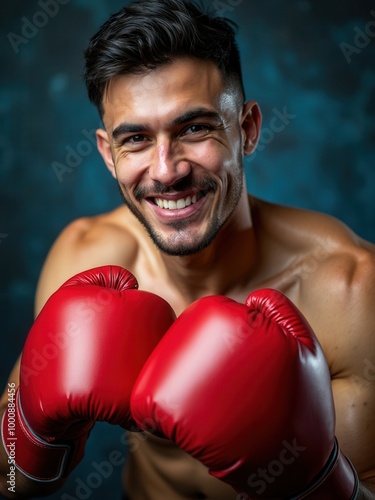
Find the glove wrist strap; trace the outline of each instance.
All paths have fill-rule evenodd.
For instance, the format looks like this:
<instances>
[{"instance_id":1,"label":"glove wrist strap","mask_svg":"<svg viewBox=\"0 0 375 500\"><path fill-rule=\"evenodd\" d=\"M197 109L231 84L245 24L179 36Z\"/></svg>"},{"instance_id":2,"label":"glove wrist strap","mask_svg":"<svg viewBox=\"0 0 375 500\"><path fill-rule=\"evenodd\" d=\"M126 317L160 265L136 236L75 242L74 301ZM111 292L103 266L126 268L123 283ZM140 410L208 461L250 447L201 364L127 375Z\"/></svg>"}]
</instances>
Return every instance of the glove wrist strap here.
<instances>
[{"instance_id":1,"label":"glove wrist strap","mask_svg":"<svg viewBox=\"0 0 375 500\"><path fill-rule=\"evenodd\" d=\"M308 487L298 494L291 497L291 500L303 499L310 500L330 500L333 498L339 498L343 500L354 500L358 498L359 483L357 474L349 459L342 454L336 439L335 440L334 448L329 459L320 475Z\"/></svg>"},{"instance_id":2,"label":"glove wrist strap","mask_svg":"<svg viewBox=\"0 0 375 500\"><path fill-rule=\"evenodd\" d=\"M8 464L15 467L24 475L30 479L42 482L49 482L56 481L68 474L72 469L82 458L87 435L76 442L59 444L50 443L35 434L29 426L23 414L22 409L19 390L17 390L14 403L9 404L3 416L1 424L1 432L3 445L8 457Z\"/></svg>"}]
</instances>

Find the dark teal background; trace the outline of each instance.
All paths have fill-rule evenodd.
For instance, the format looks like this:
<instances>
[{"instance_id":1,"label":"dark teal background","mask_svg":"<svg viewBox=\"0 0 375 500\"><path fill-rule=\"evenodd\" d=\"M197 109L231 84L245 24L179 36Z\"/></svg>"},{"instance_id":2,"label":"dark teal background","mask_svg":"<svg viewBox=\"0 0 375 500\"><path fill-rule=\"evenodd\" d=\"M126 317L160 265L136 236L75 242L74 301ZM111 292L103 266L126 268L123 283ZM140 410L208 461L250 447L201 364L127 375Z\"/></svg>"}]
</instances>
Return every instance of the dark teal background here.
<instances>
[{"instance_id":1,"label":"dark teal background","mask_svg":"<svg viewBox=\"0 0 375 500\"><path fill-rule=\"evenodd\" d=\"M221 10L240 25L239 37L248 99L257 99L263 111L264 129L258 153L246 164L248 189L254 194L273 201L326 212L340 218L362 237L375 241L374 161L375 115L375 6L370 0L357 2L292 0L225 0L218 2L207 0L204 4ZM100 123L96 111L88 102L82 80L82 54L89 38L107 17L126 3L118 0L69 0L49 14L41 14L43 1L17 0L0 3L1 72L0 101L0 204L1 324L3 348L0 355L0 381L4 385L8 373L22 347L26 333L32 321L33 295L42 263L50 246L63 227L72 219L109 210L121 203L117 188L91 141L93 131ZM83 481L96 470L92 463L107 460L111 452L117 449L125 456L124 446L120 442L120 430L101 423L93 433L84 462L73 474L63 491L51 498L85 498L75 493L77 477ZM114 467L114 473L102 481L101 487L92 488L91 499L120 498L120 467ZM72 151L77 152L70 171L57 176L53 166L73 161ZM284 111L290 116L283 125L273 118ZM24 42L17 45L15 36L24 36Z\"/></svg>"}]
</instances>

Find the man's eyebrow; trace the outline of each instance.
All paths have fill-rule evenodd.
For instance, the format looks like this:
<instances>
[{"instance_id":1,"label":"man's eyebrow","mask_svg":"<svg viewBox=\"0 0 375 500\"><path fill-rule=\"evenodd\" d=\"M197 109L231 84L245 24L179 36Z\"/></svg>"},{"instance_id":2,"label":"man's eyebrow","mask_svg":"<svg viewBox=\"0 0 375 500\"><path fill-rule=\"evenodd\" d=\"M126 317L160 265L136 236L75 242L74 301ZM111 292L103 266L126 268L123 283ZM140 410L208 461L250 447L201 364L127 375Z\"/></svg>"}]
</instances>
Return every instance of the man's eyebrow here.
<instances>
[{"instance_id":1,"label":"man's eyebrow","mask_svg":"<svg viewBox=\"0 0 375 500\"><path fill-rule=\"evenodd\" d=\"M145 126L138 124L124 123L122 123L114 129L112 133L112 138L115 140L120 136L127 133L134 133L143 132L147 130Z\"/></svg>"},{"instance_id":2,"label":"man's eyebrow","mask_svg":"<svg viewBox=\"0 0 375 500\"><path fill-rule=\"evenodd\" d=\"M214 111L209 110L205 108L198 108L192 110L177 118L172 121L172 125L178 125L183 124L198 118L203 118L212 119L222 124L222 120L220 114Z\"/></svg>"},{"instance_id":3,"label":"man's eyebrow","mask_svg":"<svg viewBox=\"0 0 375 500\"><path fill-rule=\"evenodd\" d=\"M172 120L171 125L173 126L177 125L181 125L188 122L198 118L204 118L213 120L219 123L223 123L221 117L217 112L209 110L205 108L198 108L190 111ZM148 129L145 125L139 124L128 123L124 122L119 125L113 130L112 134L112 138L115 140L122 135L129 133L139 133L147 131Z\"/></svg>"}]
</instances>

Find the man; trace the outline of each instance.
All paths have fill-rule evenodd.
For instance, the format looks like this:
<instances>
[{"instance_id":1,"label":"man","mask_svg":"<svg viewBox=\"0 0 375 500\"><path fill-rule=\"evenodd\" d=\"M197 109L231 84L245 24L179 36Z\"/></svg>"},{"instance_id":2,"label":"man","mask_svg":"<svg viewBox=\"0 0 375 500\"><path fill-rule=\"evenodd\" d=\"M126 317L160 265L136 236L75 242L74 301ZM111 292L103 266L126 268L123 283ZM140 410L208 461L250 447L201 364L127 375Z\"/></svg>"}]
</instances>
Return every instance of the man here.
<instances>
[{"instance_id":1,"label":"man","mask_svg":"<svg viewBox=\"0 0 375 500\"><path fill-rule=\"evenodd\" d=\"M280 436L285 448L279 455L284 470L268 468L268 476L260 467L255 478L247 471L237 484L227 480L228 470L218 475L190 444L182 443L175 432L167 436L162 415L156 435L146 434L146 439L138 439L131 421L159 423L138 402L152 400L141 393L149 372L139 378L132 401L130 422L121 420L126 410L113 397L111 413L103 416L101 394L98 398L99 418L129 429L130 452L123 482L131 499L172 499L196 498L221 499L256 498L375 498L375 396L373 374L375 358L373 299L375 286L374 246L358 237L338 221L328 216L266 203L246 193L242 158L255 152L261 125L261 113L256 101L245 102L238 53L230 23L201 13L197 7L181 0L146 0L134 3L110 18L93 38L86 53L86 82L90 99L98 107L105 127L97 131L97 145L106 165L119 184L125 205L102 216L76 220L63 231L51 250L40 277L36 299L36 313L40 312L48 299L69 278L88 269L110 265L125 268L136 276L140 288L164 299L179 317L174 326L187 315L193 324L198 313L190 313L189 306L198 300L198 307L205 307L206 296L223 296L243 304L250 292L268 288L282 292L299 309L292 312L300 326L299 311L307 318L322 347L332 380L324 384L323 391L332 391L336 416L334 433L341 451L325 457L311 474L312 482L301 484L296 474L287 474L294 461L284 453L294 445ZM6 481L11 453L1 449L2 493L12 498L35 495L56 490L81 457L91 424L63 441L79 442L77 456L62 465L63 472L46 481L42 471L29 462L24 467L26 474L16 470L16 494L8 492ZM21 373L19 420L24 418L25 432L47 467L55 450L35 427L41 424L32 400L40 397L37 379ZM40 325L48 315L48 325L65 320L55 318L72 298L61 299L61 288L46 305L24 350L24 366L31 357L30 342L41 342ZM103 321L120 353L127 351L118 329L126 318L111 327L109 322L125 305L110 312L103 306L96 317ZM113 280L112 272L121 274L121 283L132 278L102 267L100 273L84 274L68 283L66 295L81 282L96 284ZM226 433L250 415L257 415L257 405L247 408L227 408L221 422L231 421ZM175 333L171 328L154 351L153 365L164 365L161 351ZM274 414L295 414L291 400L280 403ZM260 388L277 400L276 384L286 384L272 376L270 386ZM292 430L309 436L311 428L297 417ZM306 404L320 405L309 386L302 385ZM20 366L19 360L10 376L8 387L18 387ZM126 366L111 357L120 386ZM65 368L72 365L75 351L64 345L57 354L70 352ZM297 442L294 457L297 464L306 447ZM333 410L318 411L322 420L333 421ZM119 300L117 295L106 291L102 304ZM224 377L232 377L238 368L244 377L250 368L239 365ZM57 367L49 362L53 390ZM155 337L162 336L174 319L168 320ZM284 482L282 490L273 490L279 475ZM95 356L98 363L107 356L104 350ZM202 398L194 403L194 410L206 404ZM176 357L181 345L167 351ZM6 409L8 394L3 393L2 408ZM3 443L7 443L6 423L3 427ZM256 436L258 427L243 433ZM86 343L79 362L85 363ZM108 363L99 376L107 377ZM245 382L251 392L253 384L251 378ZM217 417L207 411L207 422ZM326 371L320 359L318 373ZM28 391L29 382L33 386L33 399ZM345 496L340 491L340 482L345 484ZM268 455L270 467L277 457ZM250 329L264 328L254 322ZM156 310L165 307L161 298ZM262 351L263 367L268 356ZM150 353L144 352L142 366ZM259 417L256 425L261 427L263 418ZM10 422L8 411L3 422ZM325 444L317 442L317 451ZM30 412L25 419L21 411Z\"/></svg>"}]
</instances>

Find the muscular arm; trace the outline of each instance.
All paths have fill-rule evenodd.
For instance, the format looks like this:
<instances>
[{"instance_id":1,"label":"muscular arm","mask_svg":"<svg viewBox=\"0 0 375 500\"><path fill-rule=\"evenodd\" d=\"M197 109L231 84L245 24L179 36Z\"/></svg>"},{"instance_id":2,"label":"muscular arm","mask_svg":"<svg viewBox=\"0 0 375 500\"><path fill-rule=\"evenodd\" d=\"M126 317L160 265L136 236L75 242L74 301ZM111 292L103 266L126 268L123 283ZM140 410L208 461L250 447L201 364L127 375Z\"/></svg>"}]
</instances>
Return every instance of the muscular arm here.
<instances>
[{"instance_id":1,"label":"muscular arm","mask_svg":"<svg viewBox=\"0 0 375 500\"><path fill-rule=\"evenodd\" d=\"M361 375L340 379L334 380L332 384L335 401L336 413L336 433L341 447L344 453L350 458L358 473L361 484L360 490L361 492L360 499L375 499L375 488L374 451L374 417L375 411L374 384L374 380L370 381L365 377L369 374L364 371Z\"/></svg>"},{"instance_id":2,"label":"muscular arm","mask_svg":"<svg viewBox=\"0 0 375 500\"><path fill-rule=\"evenodd\" d=\"M84 270L106 264L120 264L121 257L112 249L123 245L116 245L116 238L123 237L118 230L110 224L105 223L104 217L93 219L80 219L69 225L61 234L51 249L43 267L38 284L35 300L35 316L38 314L51 294L64 282L72 276ZM22 473L16 471L16 494L8 491L7 476L10 472L7 455L1 442L0 447L0 493L9 498L29 498L33 496L49 494L62 486L63 481L49 484L42 484L26 478ZM8 383L14 383L17 388L19 384L19 378L20 356L9 377L8 382L0 399L0 417L2 418L8 403ZM121 261L122 265L127 264Z\"/></svg>"},{"instance_id":3,"label":"muscular arm","mask_svg":"<svg viewBox=\"0 0 375 500\"><path fill-rule=\"evenodd\" d=\"M334 379L332 384L336 410L336 433L343 452L349 457L358 472L361 483L361 499L375 499L375 460L374 456L375 442L375 364L370 360L374 358L369 354L362 358L362 372L357 371L342 379Z\"/></svg>"},{"instance_id":4,"label":"muscular arm","mask_svg":"<svg viewBox=\"0 0 375 500\"><path fill-rule=\"evenodd\" d=\"M327 282L322 283L320 277L316 277L323 289L318 287L313 302L316 308L312 317L320 319L311 321L317 334L322 331L329 332L329 338L322 338L331 372L336 416L336 435L343 453L350 459L358 474L361 483L359 499L375 499L375 319L374 308L375 286L375 255L373 246L366 244L365 248L359 248L357 252L349 253L341 258L328 261L322 271Z\"/></svg>"}]
</instances>

